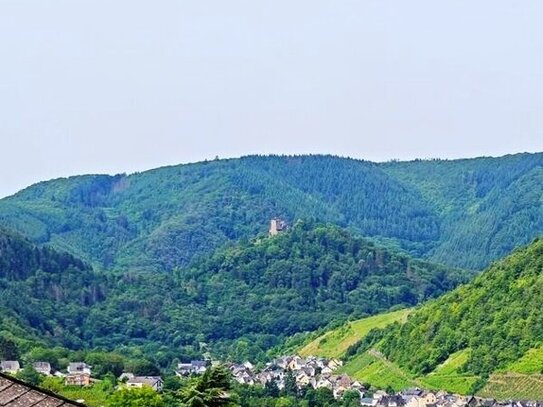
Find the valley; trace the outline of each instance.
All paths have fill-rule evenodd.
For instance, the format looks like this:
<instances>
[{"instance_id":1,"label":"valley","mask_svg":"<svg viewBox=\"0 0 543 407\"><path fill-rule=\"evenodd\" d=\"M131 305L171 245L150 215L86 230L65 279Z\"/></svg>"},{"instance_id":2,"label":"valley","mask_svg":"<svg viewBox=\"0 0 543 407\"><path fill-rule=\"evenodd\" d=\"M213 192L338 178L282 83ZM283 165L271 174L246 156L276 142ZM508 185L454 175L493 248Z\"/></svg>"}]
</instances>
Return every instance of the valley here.
<instances>
[{"instance_id":1,"label":"valley","mask_svg":"<svg viewBox=\"0 0 543 407\"><path fill-rule=\"evenodd\" d=\"M543 215L543 154L522 154L495 158L377 163L327 156L254 156L169 167L130 175L87 175L38 183L0 202L0 360L18 360L27 365L43 360L61 372L74 359L94 365L94 379L105 383L87 388L68 388L53 380L47 385L69 397L87 398L93 406L104 403L123 370L171 377L178 363L202 358L235 364L250 361L261 368L271 360L288 354L344 360L337 373L368 386L367 390L388 389L397 393L412 387L499 399L541 399L543 322L540 317L541 290ZM258 401L264 397L242 387L235 391ZM282 228L269 235L269 223L277 219Z\"/></svg>"}]
</instances>

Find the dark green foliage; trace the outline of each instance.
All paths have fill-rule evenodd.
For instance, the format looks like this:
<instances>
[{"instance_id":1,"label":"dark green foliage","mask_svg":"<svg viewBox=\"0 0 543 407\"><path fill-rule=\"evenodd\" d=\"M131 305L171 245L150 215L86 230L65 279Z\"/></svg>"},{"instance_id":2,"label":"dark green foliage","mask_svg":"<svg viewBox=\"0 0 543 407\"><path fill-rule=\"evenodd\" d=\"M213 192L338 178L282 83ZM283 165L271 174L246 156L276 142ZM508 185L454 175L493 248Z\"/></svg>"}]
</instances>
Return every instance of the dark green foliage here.
<instances>
[{"instance_id":1,"label":"dark green foliage","mask_svg":"<svg viewBox=\"0 0 543 407\"><path fill-rule=\"evenodd\" d=\"M315 397L313 403L309 402L310 406L312 404L316 406L333 406L334 404L338 405L334 397L331 389L324 387L314 390ZM308 389L309 395L314 389Z\"/></svg>"},{"instance_id":2,"label":"dark green foliage","mask_svg":"<svg viewBox=\"0 0 543 407\"><path fill-rule=\"evenodd\" d=\"M284 394L287 396L291 396L296 397L298 394L298 390L295 377L292 371L288 371L285 375L284 382Z\"/></svg>"},{"instance_id":3,"label":"dark green foliage","mask_svg":"<svg viewBox=\"0 0 543 407\"><path fill-rule=\"evenodd\" d=\"M338 227L321 225L300 221L287 232L273 238L262 236L251 242L222 249L208 258L196 261L191 268L177 269L172 273L137 272L115 273L96 272L70 256L58 253L51 249L38 249L26 240L7 235L0 240L5 243L3 261L11 266L2 268L0 281L6 293L0 299L0 303L26 330L21 337L40 337L45 341L73 349L83 348L114 349L139 348L142 352L139 365L126 366L119 355L88 352L84 355L100 376L110 373L117 375L125 368L142 375L155 375L160 368L166 369L174 359L191 360L210 350L218 357L240 360L265 361L266 351L279 344L288 336L298 332L311 331L337 320L359 317L390 309L395 306L411 306L449 290L469 277L470 273L411 259L407 256L357 237ZM27 258L34 253L39 253L41 264L28 263L22 272L16 270L11 259ZM55 365L62 356L44 354Z\"/></svg>"},{"instance_id":4,"label":"dark green foliage","mask_svg":"<svg viewBox=\"0 0 543 407\"><path fill-rule=\"evenodd\" d=\"M16 343L12 340L4 337L0 337L0 360L17 360L19 357L19 351Z\"/></svg>"},{"instance_id":5,"label":"dark green foliage","mask_svg":"<svg viewBox=\"0 0 543 407\"><path fill-rule=\"evenodd\" d=\"M40 384L42 377L30 364L26 366L23 369L17 373L16 377L19 379L36 386Z\"/></svg>"},{"instance_id":6,"label":"dark green foliage","mask_svg":"<svg viewBox=\"0 0 543 407\"><path fill-rule=\"evenodd\" d=\"M343 402L343 406L348 407L359 407L360 405L360 394L358 391L354 390L347 390L344 394L342 398Z\"/></svg>"},{"instance_id":7,"label":"dark green foliage","mask_svg":"<svg viewBox=\"0 0 543 407\"><path fill-rule=\"evenodd\" d=\"M162 396L149 387L144 387L140 389L124 389L113 392L106 402L109 407L166 407Z\"/></svg>"},{"instance_id":8,"label":"dark green foliage","mask_svg":"<svg viewBox=\"0 0 543 407\"><path fill-rule=\"evenodd\" d=\"M266 382L264 387L265 391L265 395L274 398L278 397L280 393L280 390L275 379L273 379Z\"/></svg>"},{"instance_id":9,"label":"dark green foliage","mask_svg":"<svg viewBox=\"0 0 543 407\"><path fill-rule=\"evenodd\" d=\"M380 164L328 156L255 156L163 168L127 176L81 176L40 183L0 201L0 224L17 230L39 243L47 243L102 267L124 270L170 270L188 265L201 255L207 255L228 242L245 240L266 230L270 218L280 215L290 221L300 218L312 218L350 228L361 234L399 245L418 257L425 257L450 265L478 269L543 233L543 213L540 198L543 181L543 154L520 154L513 156L459 160L397 162Z\"/></svg>"},{"instance_id":10,"label":"dark green foliage","mask_svg":"<svg viewBox=\"0 0 543 407\"><path fill-rule=\"evenodd\" d=\"M205 374L198 378L190 385L183 389L179 393L179 397L182 407L233 407L238 405L236 398L231 393L231 375L229 370L222 366L216 366L208 369Z\"/></svg>"},{"instance_id":11,"label":"dark green foliage","mask_svg":"<svg viewBox=\"0 0 543 407\"><path fill-rule=\"evenodd\" d=\"M303 388L290 395L284 390L277 396L272 397L266 393L266 390L259 386L238 386L234 389L239 396L239 403L241 407L355 407L360 406L360 394L356 391L347 391L341 400L336 400L331 390L327 388L314 389L310 387Z\"/></svg>"},{"instance_id":12,"label":"dark green foliage","mask_svg":"<svg viewBox=\"0 0 543 407\"><path fill-rule=\"evenodd\" d=\"M92 344L101 346L152 341L186 349L200 349L200 342L211 344L216 355L241 360L265 360L264 351L279 344L287 336L297 332L314 330L335 320L372 314L398 305L409 306L449 290L468 277L467 273L413 260L404 255L376 246L366 240L354 237L340 228L300 222L291 231L272 238L263 237L247 244L223 249L209 258L198 262L189 269L180 269L171 274L123 274L119 290L114 290L109 299L93 308L85 325L94 336Z\"/></svg>"},{"instance_id":13,"label":"dark green foliage","mask_svg":"<svg viewBox=\"0 0 543 407\"><path fill-rule=\"evenodd\" d=\"M115 377L119 377L124 371L124 358L119 354L99 352L90 352L85 355L85 362L89 364L93 367L93 375L99 378L104 377L109 374L111 374ZM133 373L144 376L147 375L151 376L161 373L156 369L148 369L144 372L137 371Z\"/></svg>"},{"instance_id":14,"label":"dark green foliage","mask_svg":"<svg viewBox=\"0 0 543 407\"><path fill-rule=\"evenodd\" d=\"M469 394L476 394L481 390L483 389L487 382L488 377L480 377L482 378L478 378L473 384L470 390Z\"/></svg>"},{"instance_id":15,"label":"dark green foliage","mask_svg":"<svg viewBox=\"0 0 543 407\"><path fill-rule=\"evenodd\" d=\"M106 280L82 262L69 254L61 253L46 247L38 247L21 237L0 230L0 289L2 293L0 297L0 308L1 312L0 327L10 325L10 321L28 328L25 337L37 332L43 337L53 338L57 343L73 348L81 346L80 330L89 308L105 298Z\"/></svg>"},{"instance_id":16,"label":"dark green foliage","mask_svg":"<svg viewBox=\"0 0 543 407\"><path fill-rule=\"evenodd\" d=\"M299 222L291 231L272 239L264 238L242 247L235 247L220 251L208 259L198 263L180 276L181 281L193 288L195 301L216 306L212 320L217 320L209 339L236 338L241 334L260 333L289 335L296 332L312 330L337 318L373 314L396 305L413 305L426 298L445 292L467 277L464 273L418 261L414 261L403 255L376 246L366 240L354 237L340 228L329 226L316 226L310 223Z\"/></svg>"},{"instance_id":17,"label":"dark green foliage","mask_svg":"<svg viewBox=\"0 0 543 407\"><path fill-rule=\"evenodd\" d=\"M440 239L427 255L437 262L475 269L483 269L493 260L500 259L518 247L527 244L537 237L543 234L543 202L540 197L543 192L543 153L510 155L498 158L482 158L462 160L439 160L386 163L381 168L388 174L404 182L407 187L419 191L439 214L440 220Z\"/></svg>"},{"instance_id":18,"label":"dark green foliage","mask_svg":"<svg viewBox=\"0 0 543 407\"><path fill-rule=\"evenodd\" d=\"M470 348L470 357L462 369L466 372L486 377L498 369L506 368L508 364L518 359L531 348L540 346L543 340L543 249L543 239L539 239L526 248L519 250L501 262L496 263L470 283L460 287L436 300L429 302L411 314L405 324L391 326L366 341L365 348L379 341L378 347L387 357L416 374L424 374L431 371L455 352L466 348Z\"/></svg>"},{"instance_id":19,"label":"dark green foliage","mask_svg":"<svg viewBox=\"0 0 543 407\"><path fill-rule=\"evenodd\" d=\"M160 375L160 369L155 364L148 360L142 359L131 365L129 370L137 376L155 376Z\"/></svg>"}]
</instances>

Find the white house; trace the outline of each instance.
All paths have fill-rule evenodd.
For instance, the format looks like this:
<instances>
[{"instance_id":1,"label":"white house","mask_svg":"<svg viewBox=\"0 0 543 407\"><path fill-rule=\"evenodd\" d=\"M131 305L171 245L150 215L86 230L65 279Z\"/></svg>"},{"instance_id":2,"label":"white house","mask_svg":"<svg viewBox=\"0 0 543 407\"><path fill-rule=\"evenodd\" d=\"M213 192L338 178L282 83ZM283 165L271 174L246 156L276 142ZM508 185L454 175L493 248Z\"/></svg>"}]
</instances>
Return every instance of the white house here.
<instances>
[{"instance_id":1,"label":"white house","mask_svg":"<svg viewBox=\"0 0 543 407\"><path fill-rule=\"evenodd\" d=\"M126 388L141 388L145 386L149 386L156 391L161 391L163 386L163 379L158 376L136 376L129 379L126 383Z\"/></svg>"},{"instance_id":2,"label":"white house","mask_svg":"<svg viewBox=\"0 0 543 407\"><path fill-rule=\"evenodd\" d=\"M74 363L69 363L67 370L69 374L73 374L82 373L86 374L91 375L91 366L90 366L83 362L76 362Z\"/></svg>"},{"instance_id":3,"label":"white house","mask_svg":"<svg viewBox=\"0 0 543 407\"><path fill-rule=\"evenodd\" d=\"M49 362L36 362L34 364L33 362L33 367L38 373L48 376L52 375L51 374L51 366Z\"/></svg>"},{"instance_id":4,"label":"white house","mask_svg":"<svg viewBox=\"0 0 543 407\"><path fill-rule=\"evenodd\" d=\"M0 371L4 373L12 374L16 374L17 373L21 370L20 365L18 361L1 361L0 364Z\"/></svg>"}]
</instances>

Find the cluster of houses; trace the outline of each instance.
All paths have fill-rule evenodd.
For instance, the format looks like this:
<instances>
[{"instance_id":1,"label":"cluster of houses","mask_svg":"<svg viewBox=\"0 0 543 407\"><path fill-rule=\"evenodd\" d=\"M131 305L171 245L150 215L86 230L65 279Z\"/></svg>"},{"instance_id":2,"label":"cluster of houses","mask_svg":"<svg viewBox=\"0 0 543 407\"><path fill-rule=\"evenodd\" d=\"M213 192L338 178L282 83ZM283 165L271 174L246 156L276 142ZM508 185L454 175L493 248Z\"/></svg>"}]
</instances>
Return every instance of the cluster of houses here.
<instances>
[{"instance_id":1,"label":"cluster of houses","mask_svg":"<svg viewBox=\"0 0 543 407\"><path fill-rule=\"evenodd\" d=\"M0 361L0 372L6 373L11 375L15 375L22 370L21 366L19 361ZM51 376L53 372L51 366L48 362L33 362L33 367L37 372L47 376Z\"/></svg>"},{"instance_id":2,"label":"cluster of houses","mask_svg":"<svg viewBox=\"0 0 543 407\"><path fill-rule=\"evenodd\" d=\"M370 397L362 397L361 402L361 406L368 407L542 407L543 403L535 401L517 401L499 402L493 399L488 399L471 396L463 396L452 394L442 391L427 391L417 388L411 388L392 395L388 394L383 391L377 391Z\"/></svg>"},{"instance_id":3,"label":"cluster of houses","mask_svg":"<svg viewBox=\"0 0 543 407\"><path fill-rule=\"evenodd\" d=\"M87 386L91 384L91 366L90 366L83 362L69 363L66 374L58 371L53 370L49 362L33 362L33 368L39 373L46 376L52 376L63 377L66 385ZM17 361L0 361L0 372L6 373L14 376L22 370L20 363Z\"/></svg>"},{"instance_id":4,"label":"cluster of houses","mask_svg":"<svg viewBox=\"0 0 543 407\"><path fill-rule=\"evenodd\" d=\"M194 360L189 363L179 363L175 372L177 376L182 377L193 375L199 375L203 374L212 363L208 361L202 360Z\"/></svg>"},{"instance_id":5,"label":"cluster of houses","mask_svg":"<svg viewBox=\"0 0 543 407\"><path fill-rule=\"evenodd\" d=\"M287 356L275 360L268 364L260 371L256 372L253 365L249 362L229 365L235 380L242 384L251 385L265 385L273 381L279 389L285 388L285 379L287 375L291 375L299 388L310 386L316 389L324 387L332 390L335 399L340 399L346 391L357 391L360 396L360 405L364 407L543 407L543 402L531 401L519 401L499 402L493 399L487 399L471 396L463 396L440 391L431 391L414 388L409 389L393 394L380 390L372 392L357 380L353 380L347 375L334 373L342 364L341 360L312 357L304 358L297 356Z\"/></svg>"},{"instance_id":6,"label":"cluster of houses","mask_svg":"<svg viewBox=\"0 0 543 407\"><path fill-rule=\"evenodd\" d=\"M303 358L299 356L287 356L276 359L269 363L260 371L256 372L253 365L249 362L241 364L234 364L230 365L230 369L235 380L242 384L253 385L257 384L264 385L267 383L274 382L280 390L284 388L287 375L291 375L299 388L310 386L314 388L326 387L332 390L336 398L341 398L346 390L358 390L362 396L365 390L360 382L351 380L347 375L334 375L333 372L343 365L339 359L330 359L314 357Z\"/></svg>"},{"instance_id":7,"label":"cluster of houses","mask_svg":"<svg viewBox=\"0 0 543 407\"><path fill-rule=\"evenodd\" d=\"M272 383L280 390L285 388L287 379L294 380L298 388L310 386L316 389L329 388L336 399L340 399L346 391L355 391L359 393L361 407L543 407L543 402L531 401L515 401L503 402L471 396L462 396L440 391L428 391L417 388L407 389L395 394L389 394L380 390L371 393L364 385L344 374L333 374L343 364L340 360L315 357L304 358L295 355L278 358L266 364L263 369L256 369L252 363L230 364L229 368L235 380L241 384L250 385L266 385ZM54 371L48 362L35 362L32 367L42 375L63 377L65 385L78 386L89 386L93 381L91 367L83 362L68 363L67 373ZM119 378L122 388L141 388L147 385L157 391L162 391L163 379L159 376L136 376L131 373L123 373ZM175 372L177 376L184 377L203 374L211 366L221 364L217 361L194 360L188 363L179 363ZM22 369L19 361L0 361L0 372L15 375Z\"/></svg>"},{"instance_id":8,"label":"cluster of houses","mask_svg":"<svg viewBox=\"0 0 543 407\"><path fill-rule=\"evenodd\" d=\"M36 362L31 366L39 373L46 376L50 376L63 377L65 386L89 386L93 382L91 366L83 362L79 362L69 363L67 369L67 373L53 370L49 362ZM163 379L158 376L136 376L130 373L124 373L119 378L125 387L130 388L140 388L146 385L157 391L162 390ZM0 372L15 375L23 369L18 361L0 361Z\"/></svg>"}]
</instances>

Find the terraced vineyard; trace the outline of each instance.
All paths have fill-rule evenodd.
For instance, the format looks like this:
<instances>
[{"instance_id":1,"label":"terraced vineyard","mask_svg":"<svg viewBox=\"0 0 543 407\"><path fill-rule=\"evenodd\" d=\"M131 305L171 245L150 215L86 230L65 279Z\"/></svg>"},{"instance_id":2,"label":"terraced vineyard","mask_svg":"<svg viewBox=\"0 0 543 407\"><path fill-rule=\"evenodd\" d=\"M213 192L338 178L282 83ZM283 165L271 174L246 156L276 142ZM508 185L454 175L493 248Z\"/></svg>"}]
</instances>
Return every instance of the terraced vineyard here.
<instances>
[{"instance_id":1,"label":"terraced vineyard","mask_svg":"<svg viewBox=\"0 0 543 407\"><path fill-rule=\"evenodd\" d=\"M386 360L382 355L375 351L370 351L359 355L347 363L344 367L340 369L340 373L344 373L365 383L368 383L379 388L385 388L390 387L396 391L411 387L421 387L421 383L391 362Z\"/></svg>"},{"instance_id":2,"label":"terraced vineyard","mask_svg":"<svg viewBox=\"0 0 543 407\"><path fill-rule=\"evenodd\" d=\"M319 337L307 344L297 352L303 357L311 355L331 358L343 356L347 349L366 335L371 329L378 328L382 328L396 321L402 321L406 319L411 310L409 308L397 311L391 312L370 317L348 323Z\"/></svg>"},{"instance_id":3,"label":"terraced vineyard","mask_svg":"<svg viewBox=\"0 0 543 407\"><path fill-rule=\"evenodd\" d=\"M469 394L474 385L480 377L463 373L459 370L468 360L470 353L469 348L461 351L457 352L450 356L447 360L428 375L420 379L424 387L437 390L442 389L453 393L464 394Z\"/></svg>"},{"instance_id":4,"label":"terraced vineyard","mask_svg":"<svg viewBox=\"0 0 543 407\"><path fill-rule=\"evenodd\" d=\"M505 371L525 374L538 374L543 373L543 348L535 348L529 350L523 357L509 366Z\"/></svg>"},{"instance_id":5,"label":"terraced vineyard","mask_svg":"<svg viewBox=\"0 0 543 407\"><path fill-rule=\"evenodd\" d=\"M477 394L482 397L494 398L498 400L526 400L540 400L543 395L543 375L539 374L535 375L527 375L515 373L508 373L504 374L498 374L492 375L484 388Z\"/></svg>"},{"instance_id":6,"label":"terraced vineyard","mask_svg":"<svg viewBox=\"0 0 543 407\"><path fill-rule=\"evenodd\" d=\"M452 392L463 394L468 394L473 385L478 380L477 376L461 374L458 369L466 362L469 356L469 350L458 352L452 356L428 376L416 378L385 358L381 353L375 350L370 350L353 358L347 362L341 371L354 378L381 388L391 387L395 390L400 390L409 387L417 386L432 389L445 389ZM302 356L315 355L325 357L342 357L349 347L367 335L370 330L376 328L382 328L394 322L405 321L412 309L405 309L358 320L348 323L321 336L310 342L297 352Z\"/></svg>"}]
</instances>

